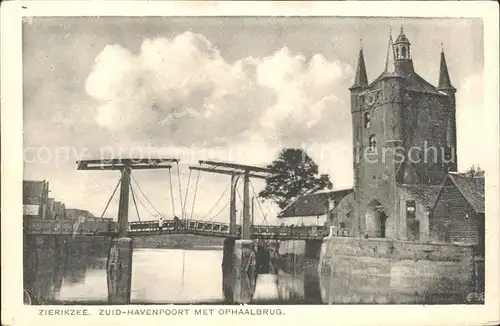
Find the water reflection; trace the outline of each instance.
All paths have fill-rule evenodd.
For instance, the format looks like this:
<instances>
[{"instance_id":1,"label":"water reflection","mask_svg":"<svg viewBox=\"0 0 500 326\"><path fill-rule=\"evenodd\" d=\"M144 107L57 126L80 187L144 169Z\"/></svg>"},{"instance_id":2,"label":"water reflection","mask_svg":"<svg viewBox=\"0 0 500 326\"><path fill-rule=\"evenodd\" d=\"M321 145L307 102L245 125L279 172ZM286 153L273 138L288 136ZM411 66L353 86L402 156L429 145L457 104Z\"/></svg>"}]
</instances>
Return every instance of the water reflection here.
<instances>
[{"instance_id":1,"label":"water reflection","mask_svg":"<svg viewBox=\"0 0 500 326\"><path fill-rule=\"evenodd\" d=\"M133 264L131 298L132 303L196 303L223 302L221 265L223 252L219 249L201 250L157 249L135 249L133 255ZM71 243L66 245L67 251L61 250L58 258L56 254L35 272L35 281L31 289L37 289L35 294L41 299L40 304L50 304L107 303L106 265L107 257L107 246L89 253L89 249ZM305 288L303 271L287 271L289 263L285 263L276 274L261 274L258 278L254 298L256 302L304 302Z\"/></svg>"},{"instance_id":2,"label":"water reflection","mask_svg":"<svg viewBox=\"0 0 500 326\"><path fill-rule=\"evenodd\" d=\"M131 298L132 303L182 303L205 302L223 302L221 267L222 250L177 250L155 249L135 249L133 256L133 266ZM87 276L74 283L71 278L65 276L57 301L63 302L86 301L100 301L105 302L107 298L105 259L100 268L91 270L87 268L76 272L72 271L68 276L79 275L83 272ZM271 274L261 274L258 279L255 296L255 300L274 300L278 299L276 284L276 276Z\"/></svg>"}]
</instances>

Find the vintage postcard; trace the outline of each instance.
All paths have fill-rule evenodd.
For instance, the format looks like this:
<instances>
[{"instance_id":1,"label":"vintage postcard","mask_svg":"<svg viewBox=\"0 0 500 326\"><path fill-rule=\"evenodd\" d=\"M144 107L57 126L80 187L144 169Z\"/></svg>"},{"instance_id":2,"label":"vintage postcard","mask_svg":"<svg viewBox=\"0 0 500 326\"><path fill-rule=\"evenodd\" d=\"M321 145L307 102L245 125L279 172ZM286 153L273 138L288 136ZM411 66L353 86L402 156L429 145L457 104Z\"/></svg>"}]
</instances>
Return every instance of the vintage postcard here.
<instances>
[{"instance_id":1,"label":"vintage postcard","mask_svg":"<svg viewBox=\"0 0 500 326\"><path fill-rule=\"evenodd\" d=\"M178 2L163 1L37 2L3 2L2 8L2 325L58 324L122 324L259 323L367 325L491 325L499 323L499 206L498 4L491 2Z\"/></svg>"}]
</instances>

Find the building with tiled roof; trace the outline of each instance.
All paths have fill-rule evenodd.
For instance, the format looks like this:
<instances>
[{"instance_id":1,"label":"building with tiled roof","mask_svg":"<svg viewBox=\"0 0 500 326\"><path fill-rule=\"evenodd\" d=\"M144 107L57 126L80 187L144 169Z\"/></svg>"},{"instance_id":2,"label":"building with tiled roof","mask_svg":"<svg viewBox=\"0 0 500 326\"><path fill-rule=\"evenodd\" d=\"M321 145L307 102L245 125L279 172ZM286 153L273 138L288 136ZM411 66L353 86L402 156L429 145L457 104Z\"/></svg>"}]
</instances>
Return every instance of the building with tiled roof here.
<instances>
[{"instance_id":1,"label":"building with tiled roof","mask_svg":"<svg viewBox=\"0 0 500 326\"><path fill-rule=\"evenodd\" d=\"M340 201L347 195L352 192L352 189L346 189L344 190L318 191L300 196L299 196L283 209L278 216L283 224L288 225L324 225L328 220L329 215Z\"/></svg>"},{"instance_id":2,"label":"building with tiled roof","mask_svg":"<svg viewBox=\"0 0 500 326\"><path fill-rule=\"evenodd\" d=\"M430 237L432 241L477 244L484 250L485 212L485 177L483 172L476 175L466 173L462 174L456 173L450 173L443 184L437 198L430 221Z\"/></svg>"}]
</instances>

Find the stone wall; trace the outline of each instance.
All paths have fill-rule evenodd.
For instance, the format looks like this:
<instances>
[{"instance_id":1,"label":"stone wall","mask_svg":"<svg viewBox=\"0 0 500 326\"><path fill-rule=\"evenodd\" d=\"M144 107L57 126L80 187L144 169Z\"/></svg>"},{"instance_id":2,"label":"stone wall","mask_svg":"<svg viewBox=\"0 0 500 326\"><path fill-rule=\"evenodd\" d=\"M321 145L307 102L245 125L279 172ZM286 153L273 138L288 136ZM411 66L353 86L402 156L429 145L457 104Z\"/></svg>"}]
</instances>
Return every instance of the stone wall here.
<instances>
[{"instance_id":1,"label":"stone wall","mask_svg":"<svg viewBox=\"0 0 500 326\"><path fill-rule=\"evenodd\" d=\"M277 290L280 301L285 301L295 303L315 304L322 302L321 295L318 268L322 240L291 240L280 242L278 254L272 260L277 277Z\"/></svg>"},{"instance_id":2,"label":"stone wall","mask_svg":"<svg viewBox=\"0 0 500 326\"><path fill-rule=\"evenodd\" d=\"M50 303L56 299L64 278L70 281L77 282L85 277L86 268L92 268L92 260L97 257L107 257L109 246L109 239L104 237L71 237L40 235L25 235L24 240L24 259L23 263L24 289L30 292L33 298L34 302L39 304Z\"/></svg>"},{"instance_id":3,"label":"stone wall","mask_svg":"<svg viewBox=\"0 0 500 326\"><path fill-rule=\"evenodd\" d=\"M472 247L447 244L429 244L395 241L383 239L369 239L333 237L324 239L321 251L319 266L321 295L324 303L462 303L466 301L467 295L474 291L474 251Z\"/></svg>"}]
</instances>

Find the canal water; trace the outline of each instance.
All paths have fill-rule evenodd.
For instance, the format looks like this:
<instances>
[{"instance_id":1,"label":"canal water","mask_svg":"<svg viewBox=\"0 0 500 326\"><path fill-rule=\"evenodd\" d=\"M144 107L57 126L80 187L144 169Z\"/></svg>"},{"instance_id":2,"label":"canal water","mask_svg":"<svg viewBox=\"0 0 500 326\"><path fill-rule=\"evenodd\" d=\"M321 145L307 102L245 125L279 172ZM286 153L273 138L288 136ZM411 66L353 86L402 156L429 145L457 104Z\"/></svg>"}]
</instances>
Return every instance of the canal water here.
<instances>
[{"instance_id":1,"label":"canal water","mask_svg":"<svg viewBox=\"0 0 500 326\"><path fill-rule=\"evenodd\" d=\"M222 248L198 250L164 249L136 249L133 254L133 267L131 295L132 303L200 303L223 302L221 265L222 261ZM60 287L53 296L57 303L72 303L89 301L94 302L106 302L107 298L106 263L106 257L95 258L90 261L77 260L67 262L63 268L64 274ZM254 299L258 301L278 301L278 295L275 274L263 274L258 277Z\"/></svg>"}]
</instances>

